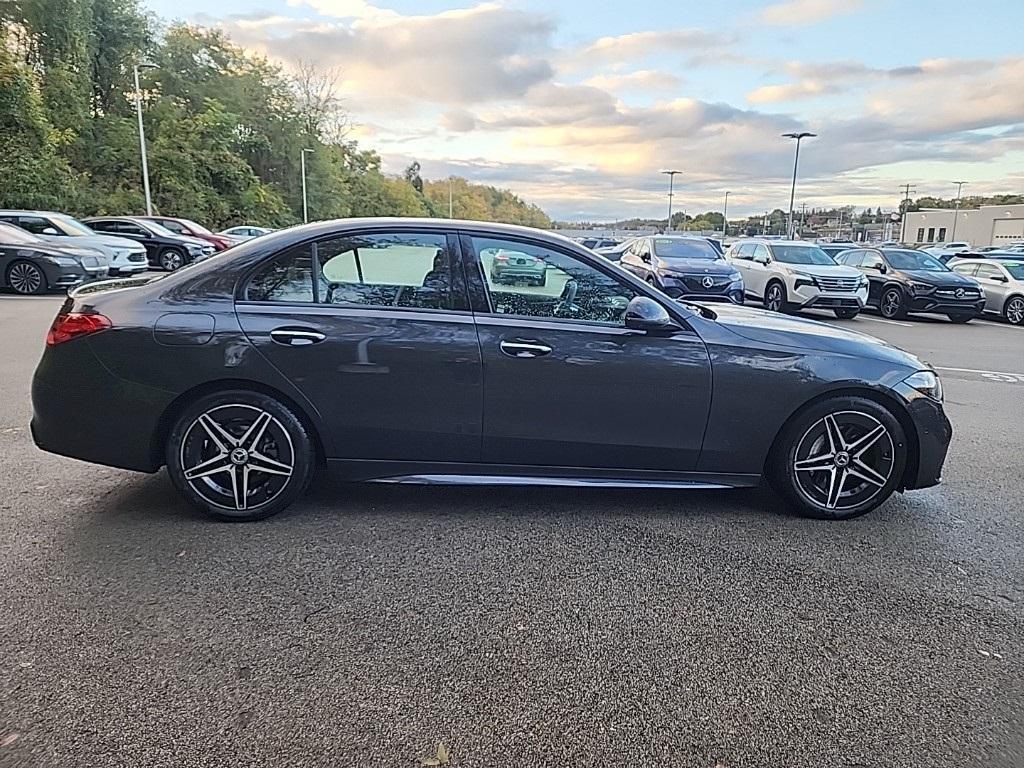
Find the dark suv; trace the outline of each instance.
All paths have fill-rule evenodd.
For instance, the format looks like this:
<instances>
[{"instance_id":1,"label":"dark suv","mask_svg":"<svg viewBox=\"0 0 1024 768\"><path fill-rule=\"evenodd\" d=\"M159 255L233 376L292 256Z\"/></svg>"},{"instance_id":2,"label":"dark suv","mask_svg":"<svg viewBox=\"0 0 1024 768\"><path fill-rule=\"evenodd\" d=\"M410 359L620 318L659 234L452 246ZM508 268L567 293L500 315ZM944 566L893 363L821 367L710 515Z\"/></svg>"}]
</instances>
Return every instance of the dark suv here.
<instances>
[{"instance_id":1,"label":"dark suv","mask_svg":"<svg viewBox=\"0 0 1024 768\"><path fill-rule=\"evenodd\" d=\"M167 229L154 221L136 217L99 217L87 219L83 222L97 232L114 235L136 241L145 247L149 263L168 271L173 271L181 267L208 257L215 252L214 246L204 240L178 234Z\"/></svg>"},{"instance_id":2,"label":"dark suv","mask_svg":"<svg viewBox=\"0 0 1024 768\"><path fill-rule=\"evenodd\" d=\"M619 263L620 267L658 288L671 297L698 300L729 301L738 304L743 304L744 286L740 272L719 253L705 238L664 235L636 238L623 253Z\"/></svg>"},{"instance_id":3,"label":"dark suv","mask_svg":"<svg viewBox=\"0 0 1024 768\"><path fill-rule=\"evenodd\" d=\"M834 257L838 263L860 269L869 279L868 305L878 308L884 317L899 319L910 313L930 313L945 314L954 323L964 323L982 314L985 306L985 298L977 281L954 272L933 256L919 250L859 248L848 250Z\"/></svg>"}]
</instances>

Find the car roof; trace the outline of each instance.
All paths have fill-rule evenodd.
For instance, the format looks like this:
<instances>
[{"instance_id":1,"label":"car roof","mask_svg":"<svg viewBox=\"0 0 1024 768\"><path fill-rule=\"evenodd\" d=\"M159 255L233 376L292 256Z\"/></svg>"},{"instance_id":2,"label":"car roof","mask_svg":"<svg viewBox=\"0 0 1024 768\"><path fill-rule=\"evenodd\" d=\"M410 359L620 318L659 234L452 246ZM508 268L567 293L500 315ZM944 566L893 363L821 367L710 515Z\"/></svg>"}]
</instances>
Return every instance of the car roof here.
<instances>
[{"instance_id":1,"label":"car roof","mask_svg":"<svg viewBox=\"0 0 1024 768\"><path fill-rule=\"evenodd\" d=\"M755 243L767 245L787 245L811 247L821 247L816 243L801 240L779 239L767 239L754 237L737 241L734 245L749 243Z\"/></svg>"},{"instance_id":2,"label":"car roof","mask_svg":"<svg viewBox=\"0 0 1024 768\"><path fill-rule=\"evenodd\" d=\"M0 209L0 214L9 214L47 216L67 216L73 218L70 214L57 211L31 210L25 209Z\"/></svg>"}]
</instances>

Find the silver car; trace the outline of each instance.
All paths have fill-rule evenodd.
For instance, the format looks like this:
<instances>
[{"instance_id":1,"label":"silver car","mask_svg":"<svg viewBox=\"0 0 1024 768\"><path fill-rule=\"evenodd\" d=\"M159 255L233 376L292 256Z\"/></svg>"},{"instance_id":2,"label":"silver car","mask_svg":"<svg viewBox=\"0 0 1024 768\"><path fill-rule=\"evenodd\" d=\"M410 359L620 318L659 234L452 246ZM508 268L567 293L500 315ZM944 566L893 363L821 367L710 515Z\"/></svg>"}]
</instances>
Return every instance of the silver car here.
<instances>
[{"instance_id":1,"label":"silver car","mask_svg":"<svg viewBox=\"0 0 1024 768\"><path fill-rule=\"evenodd\" d=\"M222 235L229 238L236 244L258 237L273 231L272 229L248 225L237 226L222 230L218 234Z\"/></svg>"},{"instance_id":2,"label":"silver car","mask_svg":"<svg viewBox=\"0 0 1024 768\"><path fill-rule=\"evenodd\" d=\"M1024 325L1024 253L1021 260L960 259L951 264L951 268L958 273L975 279L982 287L986 300L985 311L999 314L1013 325Z\"/></svg>"},{"instance_id":3,"label":"silver car","mask_svg":"<svg viewBox=\"0 0 1024 768\"><path fill-rule=\"evenodd\" d=\"M97 233L71 216L55 212L20 210L0 210L0 221L15 225L45 240L70 244L68 239L72 237L74 246L93 248L100 251L108 258L110 274L138 274L147 270L149 266L145 248L140 244L128 239L111 235Z\"/></svg>"}]
</instances>

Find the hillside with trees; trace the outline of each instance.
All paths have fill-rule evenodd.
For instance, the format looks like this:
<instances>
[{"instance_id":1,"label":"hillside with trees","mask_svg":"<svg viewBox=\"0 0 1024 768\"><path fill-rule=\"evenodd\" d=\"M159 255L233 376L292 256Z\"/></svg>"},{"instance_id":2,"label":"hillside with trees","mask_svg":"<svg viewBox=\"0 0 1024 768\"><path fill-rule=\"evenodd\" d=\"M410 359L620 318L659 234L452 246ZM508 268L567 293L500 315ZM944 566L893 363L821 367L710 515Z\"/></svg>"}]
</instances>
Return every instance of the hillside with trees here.
<instances>
[{"instance_id":1,"label":"hillside with trees","mask_svg":"<svg viewBox=\"0 0 1024 768\"><path fill-rule=\"evenodd\" d=\"M145 61L155 65L140 72L152 196L156 210L220 227L243 222L282 227L302 220L300 153L305 148L310 219L353 216L448 216L448 181L424 181L415 162L403 177L383 173L380 156L347 137L348 120L337 94L339 75L302 63L290 73L237 47L218 30L182 25L166 27L142 12L134 0L17 0L0 6L0 207L58 209L80 215L144 212L132 64ZM506 191L454 178L452 187L455 216L545 226L551 224L544 212Z\"/></svg>"}]
</instances>

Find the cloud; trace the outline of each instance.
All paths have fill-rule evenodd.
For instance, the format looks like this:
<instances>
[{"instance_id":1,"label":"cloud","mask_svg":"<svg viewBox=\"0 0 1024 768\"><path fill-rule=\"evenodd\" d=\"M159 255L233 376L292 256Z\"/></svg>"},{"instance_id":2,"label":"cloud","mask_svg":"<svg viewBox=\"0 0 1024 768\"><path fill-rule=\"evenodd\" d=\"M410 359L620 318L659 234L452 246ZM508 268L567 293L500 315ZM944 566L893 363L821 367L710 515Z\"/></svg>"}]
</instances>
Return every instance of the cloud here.
<instances>
[{"instance_id":1,"label":"cloud","mask_svg":"<svg viewBox=\"0 0 1024 768\"><path fill-rule=\"evenodd\" d=\"M650 70L639 70L621 74L601 74L593 76L584 81L584 85L590 86L607 91L616 93L623 92L653 92L678 89L682 82L681 78L669 72Z\"/></svg>"},{"instance_id":2,"label":"cloud","mask_svg":"<svg viewBox=\"0 0 1024 768\"><path fill-rule=\"evenodd\" d=\"M749 93L746 98L750 103L759 104L791 101L818 96L835 90L835 87L817 80L808 79L797 83L762 86Z\"/></svg>"},{"instance_id":3,"label":"cloud","mask_svg":"<svg viewBox=\"0 0 1024 768\"><path fill-rule=\"evenodd\" d=\"M761 11L760 18L763 23L775 26L796 26L816 24L842 14L851 13L860 10L863 6L862 0L790 0L768 6Z\"/></svg>"},{"instance_id":4,"label":"cloud","mask_svg":"<svg viewBox=\"0 0 1024 768\"><path fill-rule=\"evenodd\" d=\"M733 37L714 33L699 29L684 28L671 30L634 32L617 36L601 37L583 48L578 55L583 62L619 62L639 59L658 53L667 52L685 54L693 54L714 50L732 42Z\"/></svg>"}]
</instances>

